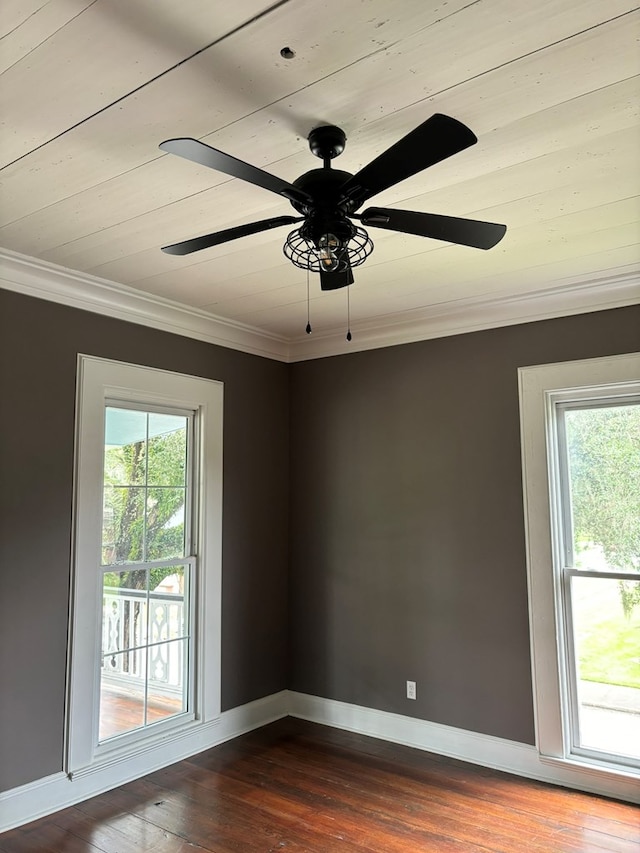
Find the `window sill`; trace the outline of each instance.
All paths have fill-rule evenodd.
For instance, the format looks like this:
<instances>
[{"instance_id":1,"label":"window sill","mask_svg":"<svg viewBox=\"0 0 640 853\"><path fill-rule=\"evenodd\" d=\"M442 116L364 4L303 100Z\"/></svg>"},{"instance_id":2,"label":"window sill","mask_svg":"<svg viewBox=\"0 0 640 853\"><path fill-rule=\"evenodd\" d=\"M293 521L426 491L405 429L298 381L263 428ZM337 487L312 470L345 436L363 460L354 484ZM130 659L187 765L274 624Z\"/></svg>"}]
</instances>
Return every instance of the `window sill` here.
<instances>
[{"instance_id":1,"label":"window sill","mask_svg":"<svg viewBox=\"0 0 640 853\"><path fill-rule=\"evenodd\" d=\"M539 754L540 763L556 768L564 768L568 770L589 774L601 778L609 778L613 780L640 780L640 769L636 769L622 765L574 756L563 758Z\"/></svg>"},{"instance_id":2,"label":"window sill","mask_svg":"<svg viewBox=\"0 0 640 853\"><path fill-rule=\"evenodd\" d=\"M142 740L138 740L135 744L130 742L112 746L111 748L101 748L95 753L94 760L88 765L74 770L68 773L68 778L72 781L92 774L102 772L116 766L130 762L136 763L151 755L160 747L164 749L173 744L177 744L186 739L196 737L201 740L207 732L219 725L220 721L220 716L206 722L189 715L189 720L181 718L180 725L169 728L165 728Z\"/></svg>"}]
</instances>

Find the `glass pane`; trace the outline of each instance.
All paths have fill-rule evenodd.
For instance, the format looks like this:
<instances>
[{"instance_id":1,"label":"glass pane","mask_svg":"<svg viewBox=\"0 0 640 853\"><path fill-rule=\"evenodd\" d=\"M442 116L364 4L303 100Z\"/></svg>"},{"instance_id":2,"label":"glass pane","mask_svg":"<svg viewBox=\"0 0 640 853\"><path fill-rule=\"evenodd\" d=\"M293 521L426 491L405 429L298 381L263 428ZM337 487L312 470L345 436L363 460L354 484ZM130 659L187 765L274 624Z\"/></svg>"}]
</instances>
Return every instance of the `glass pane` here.
<instances>
[{"instance_id":1,"label":"glass pane","mask_svg":"<svg viewBox=\"0 0 640 853\"><path fill-rule=\"evenodd\" d=\"M99 724L99 741L104 740L144 726L145 707L146 656L147 648L106 657L101 673Z\"/></svg>"},{"instance_id":2,"label":"glass pane","mask_svg":"<svg viewBox=\"0 0 640 853\"><path fill-rule=\"evenodd\" d=\"M167 488L150 488L147 493L146 520L146 560L158 560L184 556L185 544L185 529L184 520L186 491L183 489Z\"/></svg>"},{"instance_id":3,"label":"glass pane","mask_svg":"<svg viewBox=\"0 0 640 853\"><path fill-rule=\"evenodd\" d=\"M149 643L157 643L185 637L187 633L188 601L185 592L185 575L188 575L188 567L178 566L167 569L161 569L151 570L151 583L154 587L150 594L149 606L150 638Z\"/></svg>"},{"instance_id":4,"label":"glass pane","mask_svg":"<svg viewBox=\"0 0 640 853\"><path fill-rule=\"evenodd\" d=\"M105 477L105 484L114 485L144 485L146 476L147 413L144 412L107 407L105 414L105 457L104 461Z\"/></svg>"},{"instance_id":5,"label":"glass pane","mask_svg":"<svg viewBox=\"0 0 640 853\"><path fill-rule=\"evenodd\" d=\"M574 547L574 566L583 569L621 571L640 571L640 404L631 404L565 411Z\"/></svg>"},{"instance_id":6,"label":"glass pane","mask_svg":"<svg viewBox=\"0 0 640 853\"><path fill-rule=\"evenodd\" d=\"M640 581L620 581L613 579L572 577L572 603L576 657L579 728L579 746L617 755L640 758Z\"/></svg>"},{"instance_id":7,"label":"glass pane","mask_svg":"<svg viewBox=\"0 0 640 853\"><path fill-rule=\"evenodd\" d=\"M100 714L100 740L105 739L183 712L187 710L188 601L189 565L171 567L103 572L102 660ZM147 594L147 585L152 588Z\"/></svg>"},{"instance_id":8,"label":"glass pane","mask_svg":"<svg viewBox=\"0 0 640 853\"><path fill-rule=\"evenodd\" d=\"M153 486L165 486L184 487L186 471L187 425L187 417L153 413L149 413L149 420L148 485Z\"/></svg>"},{"instance_id":9,"label":"glass pane","mask_svg":"<svg viewBox=\"0 0 640 853\"><path fill-rule=\"evenodd\" d=\"M115 487L105 486L103 499L102 564L107 565L130 562L143 561L144 529L144 501L145 489L137 487Z\"/></svg>"},{"instance_id":10,"label":"glass pane","mask_svg":"<svg viewBox=\"0 0 640 853\"><path fill-rule=\"evenodd\" d=\"M183 712L187 710L186 699L186 676L187 670L185 657L187 649L185 640L178 640L149 647L149 683L148 690L147 723Z\"/></svg>"},{"instance_id":11,"label":"glass pane","mask_svg":"<svg viewBox=\"0 0 640 853\"><path fill-rule=\"evenodd\" d=\"M138 647L147 643L148 621L147 588L147 570L132 570L134 571L106 572L103 579L103 634L102 649L104 655ZM113 669L116 663L105 658L104 666ZM120 664L128 666L128 659L121 659Z\"/></svg>"}]
</instances>

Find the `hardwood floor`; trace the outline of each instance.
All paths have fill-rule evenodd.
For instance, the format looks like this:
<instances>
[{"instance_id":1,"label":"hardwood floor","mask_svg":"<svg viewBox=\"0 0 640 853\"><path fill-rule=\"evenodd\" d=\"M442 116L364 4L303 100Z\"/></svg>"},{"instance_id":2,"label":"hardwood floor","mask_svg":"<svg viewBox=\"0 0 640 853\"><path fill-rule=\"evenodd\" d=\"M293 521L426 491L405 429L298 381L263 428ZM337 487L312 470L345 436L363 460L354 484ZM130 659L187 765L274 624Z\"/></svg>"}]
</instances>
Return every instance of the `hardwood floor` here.
<instances>
[{"instance_id":1,"label":"hardwood floor","mask_svg":"<svg viewBox=\"0 0 640 853\"><path fill-rule=\"evenodd\" d=\"M101 689L100 714L100 740L108 738L134 729L143 725L144 719L144 690L128 691L121 687L113 686L103 683ZM182 710L182 700L152 695L148 698L147 709L147 722L149 723L164 719L178 713Z\"/></svg>"},{"instance_id":2,"label":"hardwood floor","mask_svg":"<svg viewBox=\"0 0 640 853\"><path fill-rule=\"evenodd\" d=\"M188 853L276 853L401 853L630 853L640 851L640 810L635 806L538 783L385 742L293 719L287 718L105 794L0 836L1 853Z\"/></svg>"}]
</instances>

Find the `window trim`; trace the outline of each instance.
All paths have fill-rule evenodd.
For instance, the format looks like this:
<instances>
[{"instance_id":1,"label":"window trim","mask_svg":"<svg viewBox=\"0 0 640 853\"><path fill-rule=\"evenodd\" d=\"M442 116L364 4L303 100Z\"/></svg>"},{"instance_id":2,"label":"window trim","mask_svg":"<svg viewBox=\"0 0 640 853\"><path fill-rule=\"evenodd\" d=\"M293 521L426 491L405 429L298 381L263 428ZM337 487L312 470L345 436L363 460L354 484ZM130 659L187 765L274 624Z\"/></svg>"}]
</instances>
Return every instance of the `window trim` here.
<instances>
[{"instance_id":1,"label":"window trim","mask_svg":"<svg viewBox=\"0 0 640 853\"><path fill-rule=\"evenodd\" d=\"M563 545L555 519L559 500L557 478L548 473L558 470L557 443L551 434L555 402L562 400L589 401L601 396L629 396L640 391L640 352L624 355L520 368L518 372L519 388L524 510L532 671L536 744L541 760L586 766L595 772L601 771L618 776L640 778L640 771L572 752L570 730L563 710L569 707L564 674L563 612L560 603L562 577L557 570Z\"/></svg>"},{"instance_id":2,"label":"window trim","mask_svg":"<svg viewBox=\"0 0 640 853\"><path fill-rule=\"evenodd\" d=\"M77 375L72 567L65 732L65 771L71 777L97 770L183 736L185 732L219 718L221 701L221 614L223 386L221 382L79 354ZM182 715L159 726L98 744L96 724L99 671L95 664L100 652L101 600L99 566L101 557L92 550L100 539L101 526L105 405L115 399L126 403L194 410L198 413L194 437L200 464L194 475L193 489L197 492L194 549L199 566L194 586L198 590L194 615L195 649L195 689L193 714Z\"/></svg>"}]
</instances>

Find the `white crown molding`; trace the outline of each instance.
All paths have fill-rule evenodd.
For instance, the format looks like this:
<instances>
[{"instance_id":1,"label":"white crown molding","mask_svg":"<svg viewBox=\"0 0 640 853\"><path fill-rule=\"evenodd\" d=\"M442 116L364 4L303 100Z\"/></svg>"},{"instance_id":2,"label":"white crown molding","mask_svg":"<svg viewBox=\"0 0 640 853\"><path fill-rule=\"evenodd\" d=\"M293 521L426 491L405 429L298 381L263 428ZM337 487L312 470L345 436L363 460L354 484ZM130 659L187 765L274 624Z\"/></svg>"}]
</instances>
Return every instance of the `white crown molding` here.
<instances>
[{"instance_id":1,"label":"white crown molding","mask_svg":"<svg viewBox=\"0 0 640 853\"><path fill-rule=\"evenodd\" d=\"M592 279L566 279L562 284L523 293L476 297L435 304L416 310L398 313L352 324L353 341L346 343L343 329L299 337L291 340L160 297L144 293L133 288L0 248L0 287L55 302L284 362L295 362L397 345L503 326L620 307L640 303L640 271L636 268L617 269Z\"/></svg>"},{"instance_id":2,"label":"white crown molding","mask_svg":"<svg viewBox=\"0 0 640 853\"><path fill-rule=\"evenodd\" d=\"M640 303L640 270L633 268L592 279L570 279L557 286L525 292L517 295L507 294L466 298L431 305L421 309L393 314L367 321L351 323L352 341L346 342L344 329L297 338L290 343L289 361L294 362L392 346L511 325L621 307Z\"/></svg>"},{"instance_id":3,"label":"white crown molding","mask_svg":"<svg viewBox=\"0 0 640 853\"><path fill-rule=\"evenodd\" d=\"M266 333L246 325L217 317L210 313L182 305L174 301L144 293L133 288L0 248L0 287L58 303L173 333L229 348L281 361L288 361L288 343L284 338Z\"/></svg>"}]
</instances>

